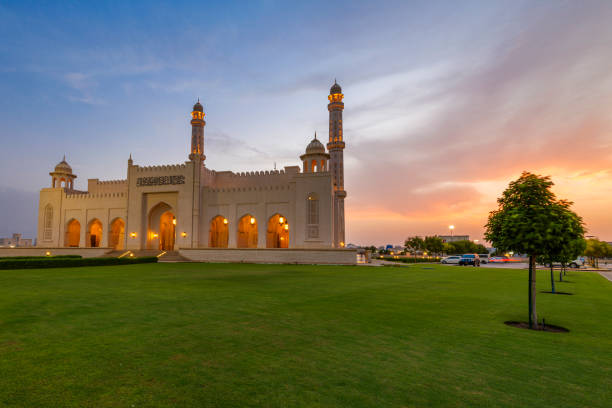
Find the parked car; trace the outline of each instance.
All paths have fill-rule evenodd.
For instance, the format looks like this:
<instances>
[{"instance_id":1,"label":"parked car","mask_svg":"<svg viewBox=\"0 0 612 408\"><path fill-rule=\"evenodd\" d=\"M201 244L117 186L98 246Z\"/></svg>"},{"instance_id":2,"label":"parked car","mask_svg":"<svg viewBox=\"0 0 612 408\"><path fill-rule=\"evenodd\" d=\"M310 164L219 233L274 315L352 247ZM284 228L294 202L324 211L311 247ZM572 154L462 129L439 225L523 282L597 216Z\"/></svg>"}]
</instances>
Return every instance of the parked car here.
<instances>
[{"instance_id":1,"label":"parked car","mask_svg":"<svg viewBox=\"0 0 612 408\"><path fill-rule=\"evenodd\" d=\"M461 256L448 256L443 258L442 258L440 262L443 264L458 264L461 258Z\"/></svg>"},{"instance_id":2,"label":"parked car","mask_svg":"<svg viewBox=\"0 0 612 408\"><path fill-rule=\"evenodd\" d=\"M493 257L489 258L489 263L503 263L512 262L510 261L512 260L507 257L499 256L495 256L497 257Z\"/></svg>"},{"instance_id":3,"label":"parked car","mask_svg":"<svg viewBox=\"0 0 612 408\"><path fill-rule=\"evenodd\" d=\"M479 254L481 264L485 264L488 263L489 259L489 254Z\"/></svg>"},{"instance_id":4,"label":"parked car","mask_svg":"<svg viewBox=\"0 0 612 408\"><path fill-rule=\"evenodd\" d=\"M583 266L586 262L586 261L585 257L579 257L574 260L568 263L567 266L571 268L579 268ZM554 265L552 266L562 266L560 263L556 262L552 264ZM545 265L545 266L550 267L551 265L550 263Z\"/></svg>"},{"instance_id":5,"label":"parked car","mask_svg":"<svg viewBox=\"0 0 612 408\"><path fill-rule=\"evenodd\" d=\"M463 255L462 255L460 261L459 259L458 265L463 266L471 265L476 267L481 265L480 264L480 259L478 254L465 254Z\"/></svg>"}]
</instances>

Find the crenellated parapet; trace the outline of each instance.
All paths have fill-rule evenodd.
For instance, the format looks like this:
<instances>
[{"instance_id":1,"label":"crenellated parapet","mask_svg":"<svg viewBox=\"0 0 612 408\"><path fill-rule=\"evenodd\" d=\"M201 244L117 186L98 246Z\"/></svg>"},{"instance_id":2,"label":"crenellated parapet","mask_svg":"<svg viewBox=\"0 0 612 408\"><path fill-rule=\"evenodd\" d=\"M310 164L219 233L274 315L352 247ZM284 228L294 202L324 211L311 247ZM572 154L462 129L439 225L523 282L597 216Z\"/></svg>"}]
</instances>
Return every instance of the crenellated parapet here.
<instances>
[{"instance_id":1,"label":"crenellated parapet","mask_svg":"<svg viewBox=\"0 0 612 408\"><path fill-rule=\"evenodd\" d=\"M142 166L136 165L132 166L133 171L137 173L165 172L172 171L183 171L187 168L187 164L178 164L176 165L168 165L146 166Z\"/></svg>"},{"instance_id":2,"label":"crenellated parapet","mask_svg":"<svg viewBox=\"0 0 612 408\"><path fill-rule=\"evenodd\" d=\"M127 192L112 192L98 193L80 192L72 191L65 194L65 198L71 200L88 200L97 199L95 200L110 198L122 198L127 197Z\"/></svg>"},{"instance_id":3,"label":"crenellated parapet","mask_svg":"<svg viewBox=\"0 0 612 408\"><path fill-rule=\"evenodd\" d=\"M207 188L209 192L217 193L240 192L270 191L292 190L291 185L268 185L236 187L211 188Z\"/></svg>"},{"instance_id":4,"label":"crenellated parapet","mask_svg":"<svg viewBox=\"0 0 612 408\"><path fill-rule=\"evenodd\" d=\"M221 188L225 190L232 189L252 189L246 191L254 191L258 189L266 189L271 187L287 185L292 176L299 173L299 166L289 166L281 170L267 170L244 172L239 172L223 171L219 172L210 170L206 173L207 182L206 185L215 191Z\"/></svg>"},{"instance_id":5,"label":"crenellated parapet","mask_svg":"<svg viewBox=\"0 0 612 408\"><path fill-rule=\"evenodd\" d=\"M126 179L120 180L104 180L102 181L98 179L88 179L88 194L95 194L108 193L112 194L119 193L126 193L128 188L128 183Z\"/></svg>"}]
</instances>

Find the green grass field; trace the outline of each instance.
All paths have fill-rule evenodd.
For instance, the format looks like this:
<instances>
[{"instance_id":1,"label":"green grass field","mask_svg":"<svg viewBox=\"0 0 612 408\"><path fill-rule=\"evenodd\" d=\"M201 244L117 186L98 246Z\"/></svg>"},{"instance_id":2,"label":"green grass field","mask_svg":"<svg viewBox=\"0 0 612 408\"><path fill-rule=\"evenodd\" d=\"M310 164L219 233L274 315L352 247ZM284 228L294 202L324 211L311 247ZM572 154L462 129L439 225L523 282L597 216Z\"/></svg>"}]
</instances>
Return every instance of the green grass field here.
<instances>
[{"instance_id":1,"label":"green grass field","mask_svg":"<svg viewBox=\"0 0 612 408\"><path fill-rule=\"evenodd\" d=\"M527 319L527 284L526 271L444 266L366 267L208 264L146 264L140 265L37 270L0 271L0 407L426 407L610 407L612 403L612 283L593 273L571 272L558 288L575 296L538 294L538 312L548 323L567 327L571 333L544 333L504 326L503 321ZM537 275L540 290L549 290L548 274L544 270Z\"/></svg>"}]
</instances>

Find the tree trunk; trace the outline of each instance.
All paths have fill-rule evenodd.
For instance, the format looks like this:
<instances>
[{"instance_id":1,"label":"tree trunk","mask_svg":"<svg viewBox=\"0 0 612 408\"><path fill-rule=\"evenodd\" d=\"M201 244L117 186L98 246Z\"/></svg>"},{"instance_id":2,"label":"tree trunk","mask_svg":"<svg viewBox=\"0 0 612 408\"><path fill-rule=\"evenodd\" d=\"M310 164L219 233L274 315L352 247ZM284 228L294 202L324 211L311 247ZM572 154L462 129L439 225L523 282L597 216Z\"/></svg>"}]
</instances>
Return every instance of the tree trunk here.
<instances>
[{"instance_id":1,"label":"tree trunk","mask_svg":"<svg viewBox=\"0 0 612 408\"><path fill-rule=\"evenodd\" d=\"M563 266L560 270L559 281L562 282L563 270L564 269Z\"/></svg>"},{"instance_id":2,"label":"tree trunk","mask_svg":"<svg viewBox=\"0 0 612 408\"><path fill-rule=\"evenodd\" d=\"M555 285L553 271L553 264L551 263L550 269L551 285L552 289L552 293L555 293Z\"/></svg>"},{"instance_id":3,"label":"tree trunk","mask_svg":"<svg viewBox=\"0 0 612 408\"><path fill-rule=\"evenodd\" d=\"M529 328L537 328L538 327L536 307L536 273L535 256L531 255L529 258L529 284L528 288L529 312Z\"/></svg>"}]
</instances>

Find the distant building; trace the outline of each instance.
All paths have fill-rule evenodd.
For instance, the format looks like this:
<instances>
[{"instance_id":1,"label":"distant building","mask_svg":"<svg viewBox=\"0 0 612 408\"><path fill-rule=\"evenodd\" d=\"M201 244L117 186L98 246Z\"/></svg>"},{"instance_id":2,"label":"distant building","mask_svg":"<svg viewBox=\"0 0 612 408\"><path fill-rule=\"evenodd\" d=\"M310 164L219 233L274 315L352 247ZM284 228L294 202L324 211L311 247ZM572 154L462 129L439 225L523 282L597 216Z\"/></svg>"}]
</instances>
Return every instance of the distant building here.
<instances>
[{"instance_id":1,"label":"distant building","mask_svg":"<svg viewBox=\"0 0 612 408\"><path fill-rule=\"evenodd\" d=\"M11 238L0 238L0 247L29 247L33 246L33 239L27 239L21 238L22 234L14 233Z\"/></svg>"},{"instance_id":2,"label":"distant building","mask_svg":"<svg viewBox=\"0 0 612 408\"><path fill-rule=\"evenodd\" d=\"M470 240L469 235L438 235L439 239L440 237L444 243L447 243L459 241Z\"/></svg>"}]
</instances>

